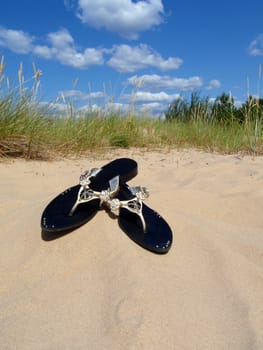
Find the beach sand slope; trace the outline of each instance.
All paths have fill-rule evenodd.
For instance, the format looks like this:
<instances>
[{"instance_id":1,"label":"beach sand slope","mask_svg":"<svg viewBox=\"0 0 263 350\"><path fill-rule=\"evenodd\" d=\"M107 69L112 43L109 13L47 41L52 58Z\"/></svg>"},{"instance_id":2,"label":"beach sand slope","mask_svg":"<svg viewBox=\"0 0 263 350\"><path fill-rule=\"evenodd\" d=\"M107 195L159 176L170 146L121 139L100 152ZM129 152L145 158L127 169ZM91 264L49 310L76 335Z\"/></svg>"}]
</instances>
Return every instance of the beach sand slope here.
<instances>
[{"instance_id":1,"label":"beach sand slope","mask_svg":"<svg viewBox=\"0 0 263 350\"><path fill-rule=\"evenodd\" d=\"M0 350L85 350L89 349L136 350L177 350L207 349L216 350L229 349L234 350L263 349L263 158L242 157L234 155L218 155L194 151L144 152L137 150L126 150L106 155L103 159L95 160L88 157L84 159L47 162L17 160L0 164L0 214L1 218L0 271ZM174 233L173 246L168 254L160 256L147 251L135 244L119 228L117 219L102 210L87 224L76 230L55 240L45 241L41 238L40 219L43 210L50 200L60 192L78 183L79 173L89 168L102 166L112 159L123 156L135 158L139 165L139 175L131 181L131 185L145 185L151 191L146 203L161 214L169 223Z\"/></svg>"}]
</instances>

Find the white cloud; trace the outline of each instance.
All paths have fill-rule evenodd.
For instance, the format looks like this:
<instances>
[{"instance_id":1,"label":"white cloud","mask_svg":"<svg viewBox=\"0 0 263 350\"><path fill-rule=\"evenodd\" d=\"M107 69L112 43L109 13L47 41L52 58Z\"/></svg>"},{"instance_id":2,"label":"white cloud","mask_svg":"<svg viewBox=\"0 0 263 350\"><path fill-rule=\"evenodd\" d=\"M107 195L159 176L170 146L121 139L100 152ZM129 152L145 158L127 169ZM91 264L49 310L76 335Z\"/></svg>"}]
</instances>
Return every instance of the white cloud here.
<instances>
[{"instance_id":1,"label":"white cloud","mask_svg":"<svg viewBox=\"0 0 263 350\"><path fill-rule=\"evenodd\" d=\"M83 91L77 90L72 89L72 90L61 91L60 90L59 95L63 96L63 98L68 99L66 98L73 99L82 100L84 95Z\"/></svg>"},{"instance_id":2,"label":"white cloud","mask_svg":"<svg viewBox=\"0 0 263 350\"><path fill-rule=\"evenodd\" d=\"M76 5L75 2L77 2L77 0L64 0L64 5L67 11L70 11L74 9Z\"/></svg>"},{"instance_id":3,"label":"white cloud","mask_svg":"<svg viewBox=\"0 0 263 350\"><path fill-rule=\"evenodd\" d=\"M149 46L145 44L141 44L136 46L122 45L114 45L111 49L101 48L86 48L82 50L78 49L73 38L67 29L62 29L48 34L45 43L41 44L35 43L36 39L24 32L0 27L0 46L6 47L12 51L22 54L32 53L35 55L44 59L51 60L51 59L59 61L61 64L81 69L87 68L94 65L103 65L105 54L109 57L107 65L121 72L133 72L151 67L165 71L178 69L183 62L182 59L175 57L163 58L159 53L155 51Z\"/></svg>"},{"instance_id":4,"label":"white cloud","mask_svg":"<svg viewBox=\"0 0 263 350\"><path fill-rule=\"evenodd\" d=\"M22 31L17 31L0 27L0 46L6 47L12 51L22 54L32 53L39 57L49 60L58 60L61 64L81 69L87 68L94 65L103 65L105 54L109 57L107 65L121 72L133 72L151 67L165 71L178 69L183 62L182 59L175 57L163 58L159 53L155 51L149 46L145 44L141 44L136 46L122 45L114 45L111 49L101 48L86 48L82 50L78 49L73 38L67 29L61 29L55 32L49 33L46 38L46 42L42 44L35 43L36 39Z\"/></svg>"},{"instance_id":5,"label":"white cloud","mask_svg":"<svg viewBox=\"0 0 263 350\"><path fill-rule=\"evenodd\" d=\"M105 98L103 91L97 91L89 93L85 93L79 90L73 90L75 89L59 92L65 102L69 99L81 104L83 102L88 100L90 103L79 108L82 111L97 111L109 113L110 112L115 112L126 113L131 110L131 106L135 104L137 111L153 111L155 112L166 109L168 104L176 99L180 98L180 94L168 94L165 92L161 92L155 93L143 91L138 91L134 94L127 94L120 96L120 101L125 101L125 103L108 101ZM103 104L99 106L93 102L95 102L102 99Z\"/></svg>"},{"instance_id":6,"label":"white cloud","mask_svg":"<svg viewBox=\"0 0 263 350\"><path fill-rule=\"evenodd\" d=\"M149 67L154 67L164 71L178 69L183 62L180 58L172 57L165 59L158 53L154 51L151 47L145 44L141 44L137 46L131 46L123 44L124 45L117 45L113 46L112 52L112 56L107 63L111 67L121 72L132 72Z\"/></svg>"},{"instance_id":7,"label":"white cloud","mask_svg":"<svg viewBox=\"0 0 263 350\"><path fill-rule=\"evenodd\" d=\"M87 104L89 105L85 105L80 108L79 109L80 112L85 113L89 113L91 112L98 113L102 111L102 107L97 105L98 104L91 104L93 105Z\"/></svg>"},{"instance_id":8,"label":"white cloud","mask_svg":"<svg viewBox=\"0 0 263 350\"><path fill-rule=\"evenodd\" d=\"M249 46L249 54L252 56L263 56L263 33L262 33L258 35L255 40L252 41Z\"/></svg>"},{"instance_id":9,"label":"white cloud","mask_svg":"<svg viewBox=\"0 0 263 350\"><path fill-rule=\"evenodd\" d=\"M180 94L166 94L168 93L161 91L163 92L154 93L146 91L138 91L134 94L133 98L137 101L135 102L159 102L164 102L168 103L180 97ZM125 97L126 99L129 98L131 99L131 95L126 95Z\"/></svg>"},{"instance_id":10,"label":"white cloud","mask_svg":"<svg viewBox=\"0 0 263 350\"><path fill-rule=\"evenodd\" d=\"M61 63L65 65L77 68L87 68L92 65L102 65L104 62L103 53L101 49L87 48L82 52L77 50L74 43L74 40L69 32L65 29L62 29L56 32L49 33L47 38L51 46L44 46L38 45L34 47L33 52L37 55L43 58L48 59L52 58L57 60Z\"/></svg>"},{"instance_id":11,"label":"white cloud","mask_svg":"<svg viewBox=\"0 0 263 350\"><path fill-rule=\"evenodd\" d=\"M51 59L53 56L53 52L51 48L47 46L43 45L36 45L32 50L34 54L42 58L47 59Z\"/></svg>"},{"instance_id":12,"label":"white cloud","mask_svg":"<svg viewBox=\"0 0 263 350\"><path fill-rule=\"evenodd\" d=\"M213 79L215 80L211 80L206 88L208 90L210 90L214 88L220 88L221 86L221 84L219 80Z\"/></svg>"},{"instance_id":13,"label":"white cloud","mask_svg":"<svg viewBox=\"0 0 263 350\"><path fill-rule=\"evenodd\" d=\"M103 105L91 104L85 105L78 109L83 113L87 113L92 112L97 113L101 115L109 115L113 113L120 113L127 114L131 109L130 105L129 104L125 104L114 102L108 102Z\"/></svg>"},{"instance_id":14,"label":"white cloud","mask_svg":"<svg viewBox=\"0 0 263 350\"><path fill-rule=\"evenodd\" d=\"M159 113L164 111L164 105L162 103L156 102L152 102L150 103L146 103L141 105L140 108L140 112L148 114L146 113L154 114Z\"/></svg>"},{"instance_id":15,"label":"white cloud","mask_svg":"<svg viewBox=\"0 0 263 350\"><path fill-rule=\"evenodd\" d=\"M23 54L29 53L31 50L32 45L34 38L28 34L23 31L19 30L7 29L3 27L0 27L0 46L5 47L16 53Z\"/></svg>"},{"instance_id":16,"label":"white cloud","mask_svg":"<svg viewBox=\"0 0 263 350\"><path fill-rule=\"evenodd\" d=\"M74 41L71 35L68 30L64 29L61 29L60 31L54 32L48 34L48 40L51 44L53 48L54 47L58 49L63 49L74 45Z\"/></svg>"},{"instance_id":17,"label":"white cloud","mask_svg":"<svg viewBox=\"0 0 263 350\"><path fill-rule=\"evenodd\" d=\"M221 84L219 80L213 79L215 80L211 80L210 83L210 85L215 88L220 88L221 86Z\"/></svg>"},{"instance_id":18,"label":"white cloud","mask_svg":"<svg viewBox=\"0 0 263 350\"><path fill-rule=\"evenodd\" d=\"M102 65L104 62L103 55L101 51L93 48L88 48L86 49L82 52L77 52L75 48L70 47L66 47L65 50L57 50L57 48L55 48L55 58L62 64L77 68L88 68L89 66L96 65Z\"/></svg>"},{"instance_id":19,"label":"white cloud","mask_svg":"<svg viewBox=\"0 0 263 350\"><path fill-rule=\"evenodd\" d=\"M88 93L85 93L79 90L74 90L74 89L72 90L68 90L59 92L59 94L65 98L65 99L69 98L77 101L81 101L93 99L100 99L104 97L104 93L101 91L96 91Z\"/></svg>"},{"instance_id":20,"label":"white cloud","mask_svg":"<svg viewBox=\"0 0 263 350\"><path fill-rule=\"evenodd\" d=\"M49 106L52 111L55 112L59 112L63 113L63 114L69 110L69 106L64 104L64 105L61 103L51 103L53 104L49 104L51 105Z\"/></svg>"},{"instance_id":21,"label":"white cloud","mask_svg":"<svg viewBox=\"0 0 263 350\"><path fill-rule=\"evenodd\" d=\"M104 28L109 31L118 33L121 36L130 39L137 39L140 32L148 30L154 26L161 24L163 20L164 8L161 0L142 0L138 1L126 0L79 0L78 3L79 10L78 15L82 22L98 29L100 28Z\"/></svg>"},{"instance_id":22,"label":"white cloud","mask_svg":"<svg viewBox=\"0 0 263 350\"><path fill-rule=\"evenodd\" d=\"M54 59L65 65L77 68L87 68L92 65L104 65L104 49L87 48L82 51L77 50L74 43L74 40L71 35L66 29L62 29L56 32L49 33L47 37L47 44L43 45L33 44L37 40L25 32L19 30L7 29L0 26L0 46L5 47L14 52L20 54L27 54L32 53L44 59Z\"/></svg>"},{"instance_id":23,"label":"white cloud","mask_svg":"<svg viewBox=\"0 0 263 350\"><path fill-rule=\"evenodd\" d=\"M120 99L128 101L130 106L136 106L132 108L135 109L136 113L141 113L145 114L146 113L150 114L154 116L156 115L160 115L166 111L170 103L177 99L181 98L181 94L169 94L162 91L157 93L153 93L148 91L136 91L138 92L123 95Z\"/></svg>"},{"instance_id":24,"label":"white cloud","mask_svg":"<svg viewBox=\"0 0 263 350\"><path fill-rule=\"evenodd\" d=\"M130 105L128 104L124 104L117 102L108 102L110 103L106 103L103 109L106 113L111 113L115 112L126 113L130 110Z\"/></svg>"},{"instance_id":25,"label":"white cloud","mask_svg":"<svg viewBox=\"0 0 263 350\"><path fill-rule=\"evenodd\" d=\"M182 91L187 91L192 90L196 88L200 88L203 84L202 79L197 76L191 77L187 79L183 78L176 78L168 76L162 76L154 74L152 75L148 75L136 76L138 75L133 76L128 79L128 83L134 86L138 87L142 87L150 89L176 89Z\"/></svg>"},{"instance_id":26,"label":"white cloud","mask_svg":"<svg viewBox=\"0 0 263 350\"><path fill-rule=\"evenodd\" d=\"M49 103L51 102L40 102L40 104L43 108L47 109L51 112L56 113L63 113L67 112L68 108L67 104L55 102Z\"/></svg>"}]
</instances>

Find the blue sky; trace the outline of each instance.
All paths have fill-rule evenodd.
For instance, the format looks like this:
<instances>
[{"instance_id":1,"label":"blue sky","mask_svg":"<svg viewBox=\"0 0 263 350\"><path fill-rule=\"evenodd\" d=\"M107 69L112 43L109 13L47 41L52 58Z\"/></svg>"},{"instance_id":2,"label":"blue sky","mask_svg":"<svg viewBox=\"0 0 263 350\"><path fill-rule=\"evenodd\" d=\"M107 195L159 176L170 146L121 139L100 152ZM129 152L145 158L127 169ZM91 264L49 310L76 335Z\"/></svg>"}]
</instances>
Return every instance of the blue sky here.
<instances>
[{"instance_id":1,"label":"blue sky","mask_svg":"<svg viewBox=\"0 0 263 350\"><path fill-rule=\"evenodd\" d=\"M246 100L247 94L262 96L263 86L258 76L263 59L263 0L241 1L220 0L220 2L171 0L136 0L47 0L43 1L23 0L2 1L0 16L0 56L4 56L6 68L4 74L13 85L17 84L17 72L22 61L24 78L32 84L33 69L32 64L42 72L39 94L42 101L53 102L59 107L63 106L64 100L71 101L84 110L88 108L96 109L104 107L111 109L126 110L135 102L137 112L161 114L177 96L187 97L192 91L198 91L202 95L214 98L224 92L231 93L237 102Z\"/></svg>"}]
</instances>

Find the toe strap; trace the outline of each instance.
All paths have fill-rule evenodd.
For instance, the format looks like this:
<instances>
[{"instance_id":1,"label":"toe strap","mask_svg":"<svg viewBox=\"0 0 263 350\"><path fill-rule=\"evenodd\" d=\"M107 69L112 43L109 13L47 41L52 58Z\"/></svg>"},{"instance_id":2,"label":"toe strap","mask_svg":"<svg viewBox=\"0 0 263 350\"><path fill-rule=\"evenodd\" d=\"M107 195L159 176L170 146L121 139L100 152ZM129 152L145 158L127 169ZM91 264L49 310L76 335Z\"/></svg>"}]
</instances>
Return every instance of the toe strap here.
<instances>
[{"instance_id":1,"label":"toe strap","mask_svg":"<svg viewBox=\"0 0 263 350\"><path fill-rule=\"evenodd\" d=\"M79 204L89 202L95 199L99 199L101 205L110 201L113 196L118 192L119 188L119 176L115 177L109 181L109 188L105 190L100 191L96 191L90 188L89 186L91 182L91 178L95 177L101 170L101 169L94 168L89 171L87 171L80 175L80 189L79 189L76 201L70 211L68 216L72 216Z\"/></svg>"},{"instance_id":2,"label":"toe strap","mask_svg":"<svg viewBox=\"0 0 263 350\"><path fill-rule=\"evenodd\" d=\"M143 200L147 198L149 196L149 192L146 187L136 186L138 187L130 187L129 189L134 196L134 197L128 200L120 200L117 198L110 199L107 203L108 206L113 213L121 208L124 208L133 213L138 215L141 221L144 233L145 231L146 233L146 226L145 219L144 219L142 211L143 207Z\"/></svg>"},{"instance_id":3,"label":"toe strap","mask_svg":"<svg viewBox=\"0 0 263 350\"><path fill-rule=\"evenodd\" d=\"M96 175L103 169L99 168L93 168L91 169L86 171L81 174L80 177L79 182L81 186L88 186L90 183L92 178L96 177Z\"/></svg>"}]
</instances>

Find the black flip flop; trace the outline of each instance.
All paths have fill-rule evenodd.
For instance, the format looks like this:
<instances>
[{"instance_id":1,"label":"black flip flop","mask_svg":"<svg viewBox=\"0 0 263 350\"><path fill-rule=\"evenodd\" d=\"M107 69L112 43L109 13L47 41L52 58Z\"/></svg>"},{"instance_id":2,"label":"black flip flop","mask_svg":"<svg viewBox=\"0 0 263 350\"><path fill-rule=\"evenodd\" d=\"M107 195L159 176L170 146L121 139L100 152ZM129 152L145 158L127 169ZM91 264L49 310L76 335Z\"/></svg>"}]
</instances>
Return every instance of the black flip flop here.
<instances>
[{"instance_id":1,"label":"black flip flop","mask_svg":"<svg viewBox=\"0 0 263 350\"><path fill-rule=\"evenodd\" d=\"M109 201L108 205L113 212L119 209L119 225L121 228L131 239L144 248L153 252L161 254L167 253L171 247L173 239L172 231L167 222L155 211L150 208L142 202L148 195L148 191L143 187L130 187L124 183L120 188L117 197Z\"/></svg>"},{"instance_id":2,"label":"black flip flop","mask_svg":"<svg viewBox=\"0 0 263 350\"><path fill-rule=\"evenodd\" d=\"M69 188L60 194L49 203L43 212L41 219L41 224L42 232L49 233L61 233L70 231L82 225L90 220L96 214L104 200L108 200L112 194L118 190L118 188L113 189L109 187L110 180L115 179L115 184L111 185L116 187L116 183L119 184L127 182L137 175L137 162L128 158L120 158L111 162L99 169L94 169L81 175L80 180L80 184Z\"/></svg>"}]
</instances>

